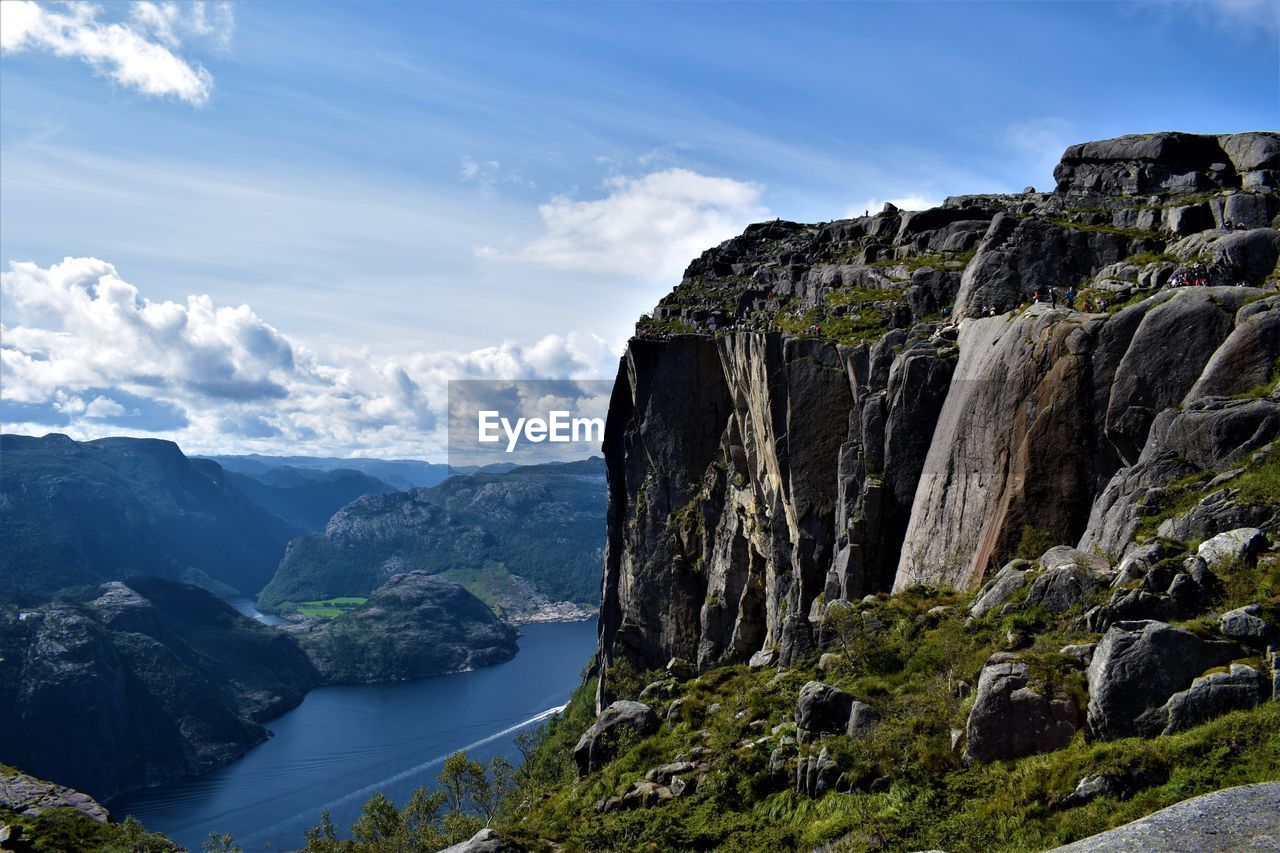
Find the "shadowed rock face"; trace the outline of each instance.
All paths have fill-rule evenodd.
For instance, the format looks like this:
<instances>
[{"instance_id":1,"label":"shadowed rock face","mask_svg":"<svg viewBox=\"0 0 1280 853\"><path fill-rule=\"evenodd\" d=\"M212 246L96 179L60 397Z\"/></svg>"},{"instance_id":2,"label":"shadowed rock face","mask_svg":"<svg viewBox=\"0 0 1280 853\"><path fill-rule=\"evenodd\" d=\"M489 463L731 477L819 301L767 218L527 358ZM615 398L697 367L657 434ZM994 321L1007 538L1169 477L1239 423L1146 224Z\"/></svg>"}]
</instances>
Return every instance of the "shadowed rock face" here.
<instances>
[{"instance_id":1,"label":"shadowed rock face","mask_svg":"<svg viewBox=\"0 0 1280 853\"><path fill-rule=\"evenodd\" d=\"M1010 557L1024 528L1118 559L1130 545L1154 494L1185 476L1242 465L1280 433L1280 403L1274 390L1280 297L1275 297L1280 136L1156 134L1073 146L1062 159L1056 192L952 198L932 211L903 212L889 206L875 215L826 224L762 223L694 260L680 285L643 320L621 363L604 441L611 503L601 619L601 703L610 699L608 668L618 657L651 669L678 655L704 669L775 647L783 665L821 645L821 619L830 603L925 582L973 589ZM1064 305L1068 286L1128 307L1108 313ZM1056 305L1031 303L1030 295L1056 288ZM1267 523L1246 511L1233 527ZM1177 276L1205 286L1165 288Z\"/></svg>"}]
</instances>

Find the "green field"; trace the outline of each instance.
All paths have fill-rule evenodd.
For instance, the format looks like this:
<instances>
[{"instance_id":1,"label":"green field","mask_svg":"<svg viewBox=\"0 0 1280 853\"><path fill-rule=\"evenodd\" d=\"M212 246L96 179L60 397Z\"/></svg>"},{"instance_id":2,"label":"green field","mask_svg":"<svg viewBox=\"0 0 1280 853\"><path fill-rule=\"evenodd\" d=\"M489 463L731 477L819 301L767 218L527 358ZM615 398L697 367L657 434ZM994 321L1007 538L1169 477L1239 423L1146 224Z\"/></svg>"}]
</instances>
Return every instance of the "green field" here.
<instances>
[{"instance_id":1,"label":"green field","mask_svg":"<svg viewBox=\"0 0 1280 853\"><path fill-rule=\"evenodd\" d=\"M314 601L302 602L294 606L296 612L309 616L318 616L328 618L335 617L360 607L367 601L367 597L346 596Z\"/></svg>"}]
</instances>

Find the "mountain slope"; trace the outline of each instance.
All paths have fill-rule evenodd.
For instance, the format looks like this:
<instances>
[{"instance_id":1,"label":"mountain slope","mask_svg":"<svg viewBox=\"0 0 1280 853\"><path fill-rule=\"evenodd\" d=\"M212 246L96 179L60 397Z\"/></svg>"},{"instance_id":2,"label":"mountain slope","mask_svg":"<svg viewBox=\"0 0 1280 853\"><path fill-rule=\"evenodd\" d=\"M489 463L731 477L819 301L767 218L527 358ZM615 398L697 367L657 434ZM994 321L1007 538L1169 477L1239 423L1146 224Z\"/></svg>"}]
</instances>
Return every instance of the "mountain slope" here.
<instances>
[{"instance_id":1,"label":"mountain slope","mask_svg":"<svg viewBox=\"0 0 1280 853\"><path fill-rule=\"evenodd\" d=\"M103 799L133 788L165 782L225 764L268 736L261 723L297 705L319 676L292 638L243 616L203 589L156 578L139 577L123 582L113 581L74 600L61 599L31 609L0 605L0 680L9 685L7 701L0 703L0 761L44 778L54 779Z\"/></svg>"},{"instance_id":2,"label":"mountain slope","mask_svg":"<svg viewBox=\"0 0 1280 853\"><path fill-rule=\"evenodd\" d=\"M603 536L605 495L602 463L596 459L576 463L522 467L506 474L458 475L433 488L361 498L336 513L321 533L299 537L291 543L276 574L259 599L259 608L275 610L288 603L348 596L366 596L392 576L407 571L474 573L498 566L533 583L541 593L554 599L590 603L598 596L600 546Z\"/></svg>"},{"instance_id":3,"label":"mountain slope","mask_svg":"<svg viewBox=\"0 0 1280 853\"><path fill-rule=\"evenodd\" d=\"M0 550L0 581L5 595L24 601L39 600L61 587L147 574L188 580L223 593L256 594L269 580L287 543L299 531L257 506L229 485L217 463L185 457L173 442L115 437L80 443L55 433L40 438L14 435L0 436L0 535L6 546Z\"/></svg>"},{"instance_id":4,"label":"mountain slope","mask_svg":"<svg viewBox=\"0 0 1280 853\"><path fill-rule=\"evenodd\" d=\"M300 477L292 482L272 484L252 476L231 471L223 471L225 481L255 504L300 530L311 532L322 530L329 518L342 507L360 497L370 494L384 494L395 490L392 486L356 470L340 468L321 472L304 472L309 476ZM271 474L280 475L285 473L285 469L273 469Z\"/></svg>"}]
</instances>

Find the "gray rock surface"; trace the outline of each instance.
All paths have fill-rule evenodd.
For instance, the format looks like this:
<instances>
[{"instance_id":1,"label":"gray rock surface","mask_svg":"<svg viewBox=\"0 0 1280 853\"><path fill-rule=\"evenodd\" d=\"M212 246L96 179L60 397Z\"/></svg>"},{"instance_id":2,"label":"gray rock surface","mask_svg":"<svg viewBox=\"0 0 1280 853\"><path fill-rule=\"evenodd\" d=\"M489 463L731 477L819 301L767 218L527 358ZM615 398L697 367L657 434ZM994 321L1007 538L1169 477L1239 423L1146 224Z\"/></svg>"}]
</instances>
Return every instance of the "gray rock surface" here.
<instances>
[{"instance_id":1,"label":"gray rock surface","mask_svg":"<svg viewBox=\"0 0 1280 853\"><path fill-rule=\"evenodd\" d=\"M999 656L984 667L980 676L974 703L966 725L966 760L982 762L1014 758L1051 751L1066 746L1077 728L1079 712L1068 699L1045 696L1030 687L1027 665L1008 656Z\"/></svg>"},{"instance_id":2,"label":"gray rock surface","mask_svg":"<svg viewBox=\"0 0 1280 853\"><path fill-rule=\"evenodd\" d=\"M1228 672L1216 672L1196 678L1187 690L1173 694L1165 704L1162 713L1166 721L1162 734L1171 734L1191 728L1230 711L1251 709L1270 696L1270 687L1258 671L1246 665L1233 663Z\"/></svg>"},{"instance_id":3,"label":"gray rock surface","mask_svg":"<svg viewBox=\"0 0 1280 853\"><path fill-rule=\"evenodd\" d=\"M981 617L1001 607L1027 583L1027 569L1031 565L1025 561L1015 561L1004 566L996 576L981 589L969 613L974 617Z\"/></svg>"},{"instance_id":4,"label":"gray rock surface","mask_svg":"<svg viewBox=\"0 0 1280 853\"><path fill-rule=\"evenodd\" d=\"M468 840L441 850L439 853L505 853L518 849L501 838L496 831L487 827L480 830Z\"/></svg>"},{"instance_id":5,"label":"gray rock surface","mask_svg":"<svg viewBox=\"0 0 1280 853\"><path fill-rule=\"evenodd\" d=\"M1165 729L1166 717L1163 707L1173 694L1189 687L1194 679L1208 669L1225 664L1237 655L1238 649L1230 642L1205 640L1189 631L1153 621L1119 623L1109 628L1097 645L1087 672L1089 685L1088 726L1095 737L1106 740L1130 736L1153 736Z\"/></svg>"},{"instance_id":6,"label":"gray rock surface","mask_svg":"<svg viewBox=\"0 0 1280 853\"><path fill-rule=\"evenodd\" d=\"M1272 634L1272 626L1261 615L1261 609L1256 603L1223 613L1220 622L1220 632L1226 637L1254 646L1263 646Z\"/></svg>"},{"instance_id":7,"label":"gray rock surface","mask_svg":"<svg viewBox=\"0 0 1280 853\"><path fill-rule=\"evenodd\" d=\"M575 746L573 753L580 775L584 776L597 769L615 755L620 743L628 739L640 740L652 734L659 728L659 721L649 706L639 702L627 700L619 700L608 706L591 726L586 729Z\"/></svg>"},{"instance_id":8,"label":"gray rock surface","mask_svg":"<svg viewBox=\"0 0 1280 853\"><path fill-rule=\"evenodd\" d=\"M1074 565L1062 565L1046 570L1032 583L1023 605L1029 608L1039 607L1050 613L1064 613L1082 604L1092 592L1105 586L1105 579L1091 570Z\"/></svg>"},{"instance_id":9,"label":"gray rock surface","mask_svg":"<svg viewBox=\"0 0 1280 853\"><path fill-rule=\"evenodd\" d=\"M1196 553L1212 568L1220 564L1245 559L1268 547L1266 538L1258 528L1240 528L1219 534L1201 544Z\"/></svg>"},{"instance_id":10,"label":"gray rock surface","mask_svg":"<svg viewBox=\"0 0 1280 853\"><path fill-rule=\"evenodd\" d=\"M852 696L836 687L816 681L809 681L801 688L796 706L795 717L798 728L798 738L802 744L824 734L846 733L850 723L854 700Z\"/></svg>"},{"instance_id":11,"label":"gray rock surface","mask_svg":"<svg viewBox=\"0 0 1280 853\"><path fill-rule=\"evenodd\" d=\"M19 815L38 815L46 809L58 807L71 808L97 821L105 823L109 818L109 811L90 796L74 789L41 780L17 771L9 773L0 772L0 806L8 809Z\"/></svg>"},{"instance_id":12,"label":"gray rock surface","mask_svg":"<svg viewBox=\"0 0 1280 853\"><path fill-rule=\"evenodd\" d=\"M1280 849L1280 781L1235 787L1188 799L1131 823L1055 849L1055 853L1224 853L1231 851Z\"/></svg>"}]
</instances>

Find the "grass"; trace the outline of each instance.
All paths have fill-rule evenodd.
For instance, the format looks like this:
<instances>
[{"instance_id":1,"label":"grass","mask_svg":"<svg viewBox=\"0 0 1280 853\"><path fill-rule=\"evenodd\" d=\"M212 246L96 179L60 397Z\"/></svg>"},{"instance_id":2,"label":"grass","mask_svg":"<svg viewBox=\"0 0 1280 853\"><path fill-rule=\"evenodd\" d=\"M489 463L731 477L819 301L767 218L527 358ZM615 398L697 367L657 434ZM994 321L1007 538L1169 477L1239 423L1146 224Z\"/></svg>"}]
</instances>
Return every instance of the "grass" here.
<instances>
[{"instance_id":1,"label":"grass","mask_svg":"<svg viewBox=\"0 0 1280 853\"><path fill-rule=\"evenodd\" d=\"M1123 228L1105 224L1094 224L1074 222L1068 219L1056 218L1047 218L1046 221L1065 229L1122 235L1136 239L1149 239L1159 237L1157 232L1133 228Z\"/></svg>"},{"instance_id":2,"label":"grass","mask_svg":"<svg viewBox=\"0 0 1280 853\"><path fill-rule=\"evenodd\" d=\"M364 605L368 597L350 596L341 596L322 600L302 602L295 605L291 605L291 609L303 615L330 618L336 617Z\"/></svg>"}]
</instances>

